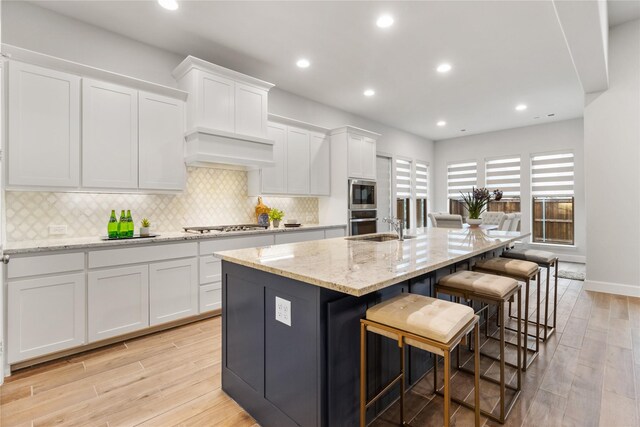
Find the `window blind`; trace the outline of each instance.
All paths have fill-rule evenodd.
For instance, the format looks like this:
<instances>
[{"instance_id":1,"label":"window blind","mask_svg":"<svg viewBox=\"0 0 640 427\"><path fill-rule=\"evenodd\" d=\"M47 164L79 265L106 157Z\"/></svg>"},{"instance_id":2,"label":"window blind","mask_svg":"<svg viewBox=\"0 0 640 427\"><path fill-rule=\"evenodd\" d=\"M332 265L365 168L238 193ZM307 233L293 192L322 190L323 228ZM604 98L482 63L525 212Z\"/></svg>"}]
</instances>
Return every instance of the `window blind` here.
<instances>
[{"instance_id":1,"label":"window blind","mask_svg":"<svg viewBox=\"0 0 640 427\"><path fill-rule=\"evenodd\" d=\"M411 198L411 163L412 162L400 159L396 159L395 171L396 185L396 198Z\"/></svg>"},{"instance_id":2,"label":"window blind","mask_svg":"<svg viewBox=\"0 0 640 427\"><path fill-rule=\"evenodd\" d=\"M574 154L569 152L564 153L548 154L533 156L531 160L531 172L532 196L537 197L543 197L574 196Z\"/></svg>"},{"instance_id":3,"label":"window blind","mask_svg":"<svg viewBox=\"0 0 640 427\"><path fill-rule=\"evenodd\" d=\"M416 162L415 172L416 176L415 181L415 192L416 198L428 198L428 190L429 170L428 165L424 163Z\"/></svg>"},{"instance_id":4,"label":"window blind","mask_svg":"<svg viewBox=\"0 0 640 427\"><path fill-rule=\"evenodd\" d=\"M510 157L508 158L500 158L488 159L485 164L486 178L486 187L491 191L498 189L502 191L505 198L520 198L521 161L520 157Z\"/></svg>"},{"instance_id":5,"label":"window blind","mask_svg":"<svg viewBox=\"0 0 640 427\"><path fill-rule=\"evenodd\" d=\"M447 172L448 196L451 199L457 199L461 198L460 192L466 193L472 191L473 187L477 186L477 162L469 162L465 163L452 163L448 165Z\"/></svg>"}]
</instances>

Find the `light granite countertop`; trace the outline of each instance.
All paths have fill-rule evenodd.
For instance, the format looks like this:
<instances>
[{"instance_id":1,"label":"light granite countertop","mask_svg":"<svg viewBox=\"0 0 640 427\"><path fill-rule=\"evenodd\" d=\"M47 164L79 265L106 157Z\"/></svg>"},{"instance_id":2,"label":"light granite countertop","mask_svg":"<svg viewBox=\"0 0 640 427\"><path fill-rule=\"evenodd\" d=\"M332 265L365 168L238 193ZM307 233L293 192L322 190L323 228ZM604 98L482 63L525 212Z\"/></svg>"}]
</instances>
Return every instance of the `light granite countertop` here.
<instances>
[{"instance_id":1,"label":"light granite countertop","mask_svg":"<svg viewBox=\"0 0 640 427\"><path fill-rule=\"evenodd\" d=\"M447 266L491 250L500 248L511 242L518 240L529 235L529 233L476 229L456 229L428 228L425 233L403 241L392 240L384 242L376 242L339 238L219 252L215 256L231 262L354 296L361 296L400 282Z\"/></svg>"},{"instance_id":2,"label":"light granite countertop","mask_svg":"<svg viewBox=\"0 0 640 427\"><path fill-rule=\"evenodd\" d=\"M52 251L94 249L125 246L140 245L169 242L206 240L210 239L225 238L258 234L291 233L309 230L340 228L346 228L346 224L312 224L294 228L281 227L276 229L272 228L263 230L230 232L213 232L202 234L179 232L159 232L157 237L148 238L113 240L105 241L97 237L89 237L58 239L37 240L13 242L9 242L3 247L4 254L15 255Z\"/></svg>"}]
</instances>

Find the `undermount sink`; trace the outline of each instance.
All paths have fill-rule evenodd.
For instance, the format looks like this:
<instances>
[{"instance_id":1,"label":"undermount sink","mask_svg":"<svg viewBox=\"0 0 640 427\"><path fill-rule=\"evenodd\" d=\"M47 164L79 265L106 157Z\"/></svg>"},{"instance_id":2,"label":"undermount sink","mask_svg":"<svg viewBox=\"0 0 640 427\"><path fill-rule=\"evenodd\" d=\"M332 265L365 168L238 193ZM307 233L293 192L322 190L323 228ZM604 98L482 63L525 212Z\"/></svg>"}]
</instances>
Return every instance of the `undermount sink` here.
<instances>
[{"instance_id":1,"label":"undermount sink","mask_svg":"<svg viewBox=\"0 0 640 427\"><path fill-rule=\"evenodd\" d=\"M398 235L396 234L374 234L372 235L356 236L345 238L348 240L367 241L380 242L384 242L394 240L399 240ZM415 238L415 236L404 235L404 239L410 239Z\"/></svg>"}]
</instances>

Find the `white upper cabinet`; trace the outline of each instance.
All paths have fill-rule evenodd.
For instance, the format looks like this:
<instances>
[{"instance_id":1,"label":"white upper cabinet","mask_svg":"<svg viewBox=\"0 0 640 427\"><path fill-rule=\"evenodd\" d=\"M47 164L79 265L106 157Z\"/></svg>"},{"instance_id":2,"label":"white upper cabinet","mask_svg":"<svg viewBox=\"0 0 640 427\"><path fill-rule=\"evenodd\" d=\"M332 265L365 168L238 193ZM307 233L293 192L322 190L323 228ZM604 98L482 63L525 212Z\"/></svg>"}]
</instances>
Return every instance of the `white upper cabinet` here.
<instances>
[{"instance_id":1,"label":"white upper cabinet","mask_svg":"<svg viewBox=\"0 0 640 427\"><path fill-rule=\"evenodd\" d=\"M309 143L309 169L310 173L309 192L313 195L330 195L330 177L331 175L330 142L326 134L314 132L311 132Z\"/></svg>"},{"instance_id":2,"label":"white upper cabinet","mask_svg":"<svg viewBox=\"0 0 640 427\"><path fill-rule=\"evenodd\" d=\"M363 160L362 155L364 144L364 136L356 134L348 134L348 174L350 178L363 178Z\"/></svg>"},{"instance_id":3,"label":"white upper cabinet","mask_svg":"<svg viewBox=\"0 0 640 427\"><path fill-rule=\"evenodd\" d=\"M376 141L378 134L350 126L348 126L332 131L332 138L335 138L339 147L344 141L346 144L347 166L347 174L348 178L358 178L376 180Z\"/></svg>"},{"instance_id":4,"label":"white upper cabinet","mask_svg":"<svg viewBox=\"0 0 640 427\"><path fill-rule=\"evenodd\" d=\"M83 187L119 189L134 189L138 187L138 94L136 90L118 85L83 78L83 129L82 133L83 165L82 181Z\"/></svg>"},{"instance_id":5,"label":"white upper cabinet","mask_svg":"<svg viewBox=\"0 0 640 427\"><path fill-rule=\"evenodd\" d=\"M8 128L8 186L42 186L75 188L79 186L80 144L80 77L73 75L11 60L9 68Z\"/></svg>"},{"instance_id":6,"label":"white upper cabinet","mask_svg":"<svg viewBox=\"0 0 640 427\"><path fill-rule=\"evenodd\" d=\"M248 135L258 137L265 137L267 133L267 117L268 91L257 87L237 82L235 84L235 132L239 134Z\"/></svg>"},{"instance_id":7,"label":"white upper cabinet","mask_svg":"<svg viewBox=\"0 0 640 427\"><path fill-rule=\"evenodd\" d=\"M287 193L292 194L309 194L309 189L310 172L309 167L309 132L303 129L292 127L288 127L287 136L287 156L286 169Z\"/></svg>"},{"instance_id":8,"label":"white upper cabinet","mask_svg":"<svg viewBox=\"0 0 640 427\"><path fill-rule=\"evenodd\" d=\"M362 168L362 177L367 179L376 180L376 140L368 137L364 137L361 148Z\"/></svg>"},{"instance_id":9,"label":"white upper cabinet","mask_svg":"<svg viewBox=\"0 0 640 427\"><path fill-rule=\"evenodd\" d=\"M286 163L286 158L287 126L269 121L267 131L268 138L274 140L273 153L273 157L275 165L270 167L264 167L261 172L262 174L262 189L256 193L282 194L286 192L286 171L284 167ZM259 174L259 171L255 171L254 174ZM258 176L256 179L260 179Z\"/></svg>"},{"instance_id":10,"label":"white upper cabinet","mask_svg":"<svg viewBox=\"0 0 640 427\"><path fill-rule=\"evenodd\" d=\"M139 188L144 189L179 190L184 188L186 170L184 160L184 103L180 100L145 92L139 92Z\"/></svg>"},{"instance_id":11,"label":"white upper cabinet","mask_svg":"<svg viewBox=\"0 0 640 427\"><path fill-rule=\"evenodd\" d=\"M235 132L235 82L229 78L209 73L199 73L198 77L197 85L199 89L193 96L192 102L194 103L193 113L189 118L189 128L199 125L214 129L217 129L229 132Z\"/></svg>"}]
</instances>

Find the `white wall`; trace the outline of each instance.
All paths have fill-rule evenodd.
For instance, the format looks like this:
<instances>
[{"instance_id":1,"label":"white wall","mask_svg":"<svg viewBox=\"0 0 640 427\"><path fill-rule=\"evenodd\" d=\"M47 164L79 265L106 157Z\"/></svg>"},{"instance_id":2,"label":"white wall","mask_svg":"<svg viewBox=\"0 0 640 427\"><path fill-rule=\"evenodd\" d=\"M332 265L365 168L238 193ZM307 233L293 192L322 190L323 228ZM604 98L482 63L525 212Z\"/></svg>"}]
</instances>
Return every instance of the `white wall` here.
<instances>
[{"instance_id":1,"label":"white wall","mask_svg":"<svg viewBox=\"0 0 640 427\"><path fill-rule=\"evenodd\" d=\"M586 182L587 194L586 213L589 226L587 237L588 257L586 289L636 296L640 296L640 189L640 19L611 28L609 36L609 89L605 92L589 95L586 102L584 117Z\"/></svg>"},{"instance_id":2,"label":"white wall","mask_svg":"<svg viewBox=\"0 0 640 427\"><path fill-rule=\"evenodd\" d=\"M581 118L539 125L493 132L439 141L435 142L435 211L448 211L447 188L447 164L451 162L474 160L478 162L478 186L485 186L485 159L493 157L516 155L521 156L521 192L522 230L529 232L531 228L530 156L534 154L557 151L567 149L573 151L575 156L575 247L563 247L555 245L548 249L563 255L562 259L580 262L585 262L586 247L585 190L583 148L583 122ZM536 244L535 246L549 246Z\"/></svg>"},{"instance_id":3,"label":"white wall","mask_svg":"<svg viewBox=\"0 0 640 427\"><path fill-rule=\"evenodd\" d=\"M24 2L4 2L5 6L2 27L4 43L124 74L157 83L175 87L176 83L170 73L190 52L180 55L151 46ZM330 128L351 125L382 134L378 142L378 151L393 155L399 155L433 163L433 142L429 140L377 122L286 92L275 87L269 94L269 112Z\"/></svg>"}]
</instances>

